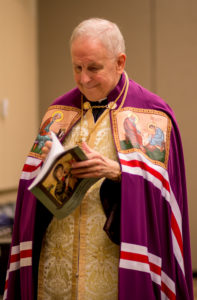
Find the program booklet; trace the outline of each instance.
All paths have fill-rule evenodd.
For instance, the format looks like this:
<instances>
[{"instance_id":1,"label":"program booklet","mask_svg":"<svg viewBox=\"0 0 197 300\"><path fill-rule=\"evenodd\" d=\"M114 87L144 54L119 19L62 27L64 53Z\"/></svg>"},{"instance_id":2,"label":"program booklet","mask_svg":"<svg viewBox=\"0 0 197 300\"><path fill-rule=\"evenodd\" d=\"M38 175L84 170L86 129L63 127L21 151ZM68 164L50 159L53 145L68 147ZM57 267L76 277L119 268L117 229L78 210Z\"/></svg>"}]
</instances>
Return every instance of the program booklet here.
<instances>
[{"instance_id":1,"label":"program booklet","mask_svg":"<svg viewBox=\"0 0 197 300\"><path fill-rule=\"evenodd\" d=\"M87 160L87 157L83 150L77 145L66 149L62 145L59 141L55 134L51 131L52 143L53 141L52 147L39 173L32 183L28 189L35 195L37 199L41 201L45 206L53 215L59 219L63 218L69 215L81 202L84 196L87 191L99 178L90 178L80 179L72 176L71 171L71 166L72 162L76 161L80 161Z\"/></svg>"}]
</instances>

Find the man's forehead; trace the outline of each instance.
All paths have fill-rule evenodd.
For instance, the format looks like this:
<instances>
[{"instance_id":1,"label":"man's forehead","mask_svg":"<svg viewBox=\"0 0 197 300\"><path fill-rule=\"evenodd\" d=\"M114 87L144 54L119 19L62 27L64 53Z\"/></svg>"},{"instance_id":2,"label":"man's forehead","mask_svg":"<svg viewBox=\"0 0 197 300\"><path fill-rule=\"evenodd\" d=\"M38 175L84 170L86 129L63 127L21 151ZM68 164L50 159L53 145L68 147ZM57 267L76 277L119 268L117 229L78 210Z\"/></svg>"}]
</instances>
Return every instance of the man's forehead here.
<instances>
[{"instance_id":1,"label":"man's forehead","mask_svg":"<svg viewBox=\"0 0 197 300\"><path fill-rule=\"evenodd\" d=\"M97 60L93 61L95 60L88 61L90 60L85 61L83 60L78 59L80 60L75 59L77 60L73 59L72 62L74 66L76 66L80 65L89 67L92 66L98 66L103 64Z\"/></svg>"},{"instance_id":2,"label":"man's forehead","mask_svg":"<svg viewBox=\"0 0 197 300\"><path fill-rule=\"evenodd\" d=\"M100 45L104 46L103 42L102 41L99 37L91 37L87 35L82 35L78 37L74 40L73 41L71 45L71 49L74 44L75 44L79 45L77 44L83 44L83 46L87 44L94 45L98 45L96 46Z\"/></svg>"},{"instance_id":3,"label":"man's forehead","mask_svg":"<svg viewBox=\"0 0 197 300\"><path fill-rule=\"evenodd\" d=\"M71 55L77 57L87 57L93 60L94 60L94 56L99 57L108 56L110 55L110 51L109 50L100 40L101 39L93 39L85 37L82 37L75 40L74 40L71 46Z\"/></svg>"},{"instance_id":4,"label":"man's forehead","mask_svg":"<svg viewBox=\"0 0 197 300\"><path fill-rule=\"evenodd\" d=\"M75 66L77 63L77 65L81 64L79 65L95 65L104 63L107 57L105 54L106 53L99 53L95 51L95 52L89 51L91 52L85 51L78 51L76 52L71 52L72 62Z\"/></svg>"}]
</instances>

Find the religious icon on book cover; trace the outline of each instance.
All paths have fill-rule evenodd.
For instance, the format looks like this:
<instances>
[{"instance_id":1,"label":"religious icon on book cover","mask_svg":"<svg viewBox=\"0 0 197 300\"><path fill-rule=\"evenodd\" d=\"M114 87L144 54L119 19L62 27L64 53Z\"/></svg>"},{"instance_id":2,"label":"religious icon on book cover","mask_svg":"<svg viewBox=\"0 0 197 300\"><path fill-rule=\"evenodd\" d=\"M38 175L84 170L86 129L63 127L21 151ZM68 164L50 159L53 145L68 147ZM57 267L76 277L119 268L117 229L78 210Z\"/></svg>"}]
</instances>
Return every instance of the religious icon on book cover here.
<instances>
[{"instance_id":1,"label":"religious icon on book cover","mask_svg":"<svg viewBox=\"0 0 197 300\"><path fill-rule=\"evenodd\" d=\"M72 176L70 171L72 162L76 159L69 153L65 155L55 163L51 172L45 177L40 186L48 195L52 201L56 204L57 207L60 207L68 201L72 195L74 190L76 186L79 181L80 180Z\"/></svg>"}]
</instances>

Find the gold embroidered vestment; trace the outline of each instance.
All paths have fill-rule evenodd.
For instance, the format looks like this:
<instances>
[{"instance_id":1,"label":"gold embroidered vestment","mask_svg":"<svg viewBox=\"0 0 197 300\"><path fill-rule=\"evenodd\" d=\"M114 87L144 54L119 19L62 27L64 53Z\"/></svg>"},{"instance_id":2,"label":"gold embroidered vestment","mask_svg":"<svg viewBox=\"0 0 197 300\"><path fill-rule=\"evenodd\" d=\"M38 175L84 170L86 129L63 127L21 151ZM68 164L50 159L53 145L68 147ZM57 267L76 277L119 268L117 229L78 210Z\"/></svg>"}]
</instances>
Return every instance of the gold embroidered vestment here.
<instances>
[{"instance_id":1,"label":"gold embroidered vestment","mask_svg":"<svg viewBox=\"0 0 197 300\"><path fill-rule=\"evenodd\" d=\"M47 230L43 241L39 266L38 297L39 300L68 300L72 299L91 300L114 300L118 298L118 277L119 247L110 241L103 229L106 218L100 200L99 194L100 186L103 180L101 179L89 189L80 206L73 213L63 220L59 220L53 218ZM66 146L71 146L75 144L81 132L84 141L88 137L87 143L90 147L111 159L117 160L117 155L115 149L111 131L109 113L105 111L105 115L99 123L95 123L90 109L84 117L82 129L80 133L80 121L75 125L67 137L65 141ZM96 130L93 129L96 124Z\"/></svg>"}]
</instances>

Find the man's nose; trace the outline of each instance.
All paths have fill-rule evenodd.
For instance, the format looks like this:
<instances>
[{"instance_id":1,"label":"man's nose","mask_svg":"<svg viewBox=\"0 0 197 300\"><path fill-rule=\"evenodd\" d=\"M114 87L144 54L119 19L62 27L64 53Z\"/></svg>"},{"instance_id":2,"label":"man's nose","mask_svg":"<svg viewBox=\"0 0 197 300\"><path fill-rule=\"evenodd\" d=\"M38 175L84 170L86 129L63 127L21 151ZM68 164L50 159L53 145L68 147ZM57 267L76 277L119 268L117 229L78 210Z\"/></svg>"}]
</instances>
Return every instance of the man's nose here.
<instances>
[{"instance_id":1,"label":"man's nose","mask_svg":"<svg viewBox=\"0 0 197 300\"><path fill-rule=\"evenodd\" d=\"M89 76L87 71L83 70L82 69L81 76L81 83L84 84L89 82L90 80L90 76Z\"/></svg>"}]
</instances>

